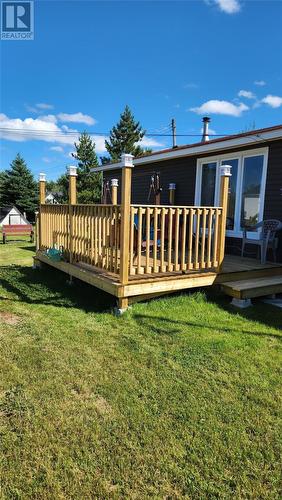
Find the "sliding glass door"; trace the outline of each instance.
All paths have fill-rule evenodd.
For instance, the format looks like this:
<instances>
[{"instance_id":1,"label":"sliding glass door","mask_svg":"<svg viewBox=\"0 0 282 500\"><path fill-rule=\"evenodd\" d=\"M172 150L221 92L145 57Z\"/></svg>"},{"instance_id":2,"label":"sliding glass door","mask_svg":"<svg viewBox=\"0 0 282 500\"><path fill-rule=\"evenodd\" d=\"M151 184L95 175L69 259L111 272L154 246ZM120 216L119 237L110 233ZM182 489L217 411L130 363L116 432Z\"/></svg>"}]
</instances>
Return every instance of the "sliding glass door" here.
<instances>
[{"instance_id":1,"label":"sliding glass door","mask_svg":"<svg viewBox=\"0 0 282 500\"><path fill-rule=\"evenodd\" d=\"M220 174L220 166L226 164L231 165L232 169L232 176L230 180L226 233L231 236L241 237L244 228L251 228L263 218L263 213L264 197L268 150L265 148L254 151L246 151L231 155L221 155L216 158L208 158L198 161L197 174L195 204L202 206L219 206ZM252 235L257 238L257 232Z\"/></svg>"}]
</instances>

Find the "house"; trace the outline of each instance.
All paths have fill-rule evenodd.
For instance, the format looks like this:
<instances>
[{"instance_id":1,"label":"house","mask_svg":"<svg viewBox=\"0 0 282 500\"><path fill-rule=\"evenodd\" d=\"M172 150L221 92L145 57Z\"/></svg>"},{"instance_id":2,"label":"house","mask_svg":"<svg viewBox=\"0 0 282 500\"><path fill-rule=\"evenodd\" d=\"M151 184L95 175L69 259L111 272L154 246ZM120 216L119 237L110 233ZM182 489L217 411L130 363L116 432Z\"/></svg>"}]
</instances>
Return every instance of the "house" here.
<instances>
[{"instance_id":1,"label":"house","mask_svg":"<svg viewBox=\"0 0 282 500\"><path fill-rule=\"evenodd\" d=\"M208 126L209 118L205 117L202 141L197 143L185 145L151 153L134 159L134 167L132 173L132 204L158 204L167 205L172 204L180 206L218 206L219 202L220 174L220 166L225 164L232 165L232 176L230 181L226 233L226 252L231 253L239 253L241 248L243 229L248 228L265 219L275 219L282 220L282 125L279 125L215 139L208 140ZM114 178L121 184L121 171L120 164L108 164L94 170L103 172L104 183ZM282 236L280 233L278 254L282 263ZM253 231L248 234L253 239L258 239L258 232ZM250 257L256 250L255 244L249 247ZM120 201L120 186L118 194L118 204Z\"/></svg>"},{"instance_id":2,"label":"house","mask_svg":"<svg viewBox=\"0 0 282 500\"><path fill-rule=\"evenodd\" d=\"M0 228L4 225L28 225L30 224L25 215L20 212L15 206L6 206L4 207L0 207Z\"/></svg>"},{"instance_id":3,"label":"house","mask_svg":"<svg viewBox=\"0 0 282 500\"><path fill-rule=\"evenodd\" d=\"M63 194L61 193L63 192L47 192L46 195L45 202L48 204L59 204Z\"/></svg>"}]
</instances>

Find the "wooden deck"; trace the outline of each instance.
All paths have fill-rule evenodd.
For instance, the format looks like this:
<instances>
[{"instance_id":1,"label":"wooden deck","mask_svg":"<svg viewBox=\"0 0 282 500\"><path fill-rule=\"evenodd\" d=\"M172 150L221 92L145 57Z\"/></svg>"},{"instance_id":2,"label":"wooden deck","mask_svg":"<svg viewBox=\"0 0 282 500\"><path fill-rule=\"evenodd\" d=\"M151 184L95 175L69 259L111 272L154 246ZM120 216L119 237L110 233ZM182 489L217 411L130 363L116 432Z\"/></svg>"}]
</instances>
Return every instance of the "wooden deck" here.
<instances>
[{"instance_id":1,"label":"wooden deck","mask_svg":"<svg viewBox=\"0 0 282 500\"><path fill-rule=\"evenodd\" d=\"M204 272L191 271L187 272L175 272L164 275L156 275L152 274L139 276L132 276L126 285L121 284L117 275L94 267L84 263L71 264L63 261L59 262L52 261L42 252L37 252L35 262L41 262L64 272L68 275L81 280L117 297L121 302L124 298L130 303L171 292L193 288L208 286L241 280L247 280L257 278L265 278L273 276L282 276L282 264L268 262L262 265L257 259L242 258L237 256L227 255L225 257L222 269L220 273L208 270Z\"/></svg>"},{"instance_id":2,"label":"wooden deck","mask_svg":"<svg viewBox=\"0 0 282 500\"><path fill-rule=\"evenodd\" d=\"M131 174L133 166L131 155L123 155L121 197L121 204L94 204L86 205L76 203L76 167L70 167L69 193L69 204L49 205L45 204L45 174L40 181L40 208L36 226L36 252L35 263L44 263L103 290L117 297L119 310L127 309L129 303L159 295L187 289L252 279L266 278L282 275L282 265L269 263L262 265L257 260L225 255L225 240L230 168L226 166L221 167L220 203L218 207L197 206L131 205ZM51 260L46 253L51 250L61 257L60 261ZM113 194L113 200L117 201L117 197Z\"/></svg>"}]
</instances>

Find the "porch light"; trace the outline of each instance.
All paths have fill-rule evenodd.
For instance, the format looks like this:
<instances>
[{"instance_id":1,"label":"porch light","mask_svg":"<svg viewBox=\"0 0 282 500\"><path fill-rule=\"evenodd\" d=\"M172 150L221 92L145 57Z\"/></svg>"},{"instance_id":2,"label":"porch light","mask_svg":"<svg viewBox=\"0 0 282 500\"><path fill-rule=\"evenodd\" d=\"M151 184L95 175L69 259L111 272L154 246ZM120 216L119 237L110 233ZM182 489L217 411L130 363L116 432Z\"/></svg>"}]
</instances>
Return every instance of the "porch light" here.
<instances>
[{"instance_id":1,"label":"porch light","mask_svg":"<svg viewBox=\"0 0 282 500\"><path fill-rule=\"evenodd\" d=\"M121 156L121 159L122 167L133 167L133 161L134 155L130 154L123 153Z\"/></svg>"},{"instance_id":2,"label":"porch light","mask_svg":"<svg viewBox=\"0 0 282 500\"><path fill-rule=\"evenodd\" d=\"M39 181L42 182L46 182L46 174L44 173L40 173L39 176Z\"/></svg>"},{"instance_id":3,"label":"porch light","mask_svg":"<svg viewBox=\"0 0 282 500\"><path fill-rule=\"evenodd\" d=\"M77 176L77 167L75 166L69 166L68 168L68 172L69 176Z\"/></svg>"},{"instance_id":4,"label":"porch light","mask_svg":"<svg viewBox=\"0 0 282 500\"><path fill-rule=\"evenodd\" d=\"M174 183L169 183L169 190L175 190L176 188L176 184Z\"/></svg>"},{"instance_id":5,"label":"porch light","mask_svg":"<svg viewBox=\"0 0 282 500\"><path fill-rule=\"evenodd\" d=\"M231 169L232 171L232 166L228 165L221 165L220 170L220 175L223 176L230 177L232 176Z\"/></svg>"},{"instance_id":6,"label":"porch light","mask_svg":"<svg viewBox=\"0 0 282 500\"><path fill-rule=\"evenodd\" d=\"M118 187L118 179L111 179L111 186L114 187Z\"/></svg>"}]
</instances>

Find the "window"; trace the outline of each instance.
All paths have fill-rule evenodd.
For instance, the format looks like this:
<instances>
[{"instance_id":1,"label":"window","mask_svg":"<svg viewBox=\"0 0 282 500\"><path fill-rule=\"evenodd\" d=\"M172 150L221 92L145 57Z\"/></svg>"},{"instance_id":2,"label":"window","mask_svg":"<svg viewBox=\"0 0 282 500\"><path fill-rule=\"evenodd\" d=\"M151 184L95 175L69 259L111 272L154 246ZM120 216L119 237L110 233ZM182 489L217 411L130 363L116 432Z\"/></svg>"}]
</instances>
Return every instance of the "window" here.
<instances>
[{"instance_id":1,"label":"window","mask_svg":"<svg viewBox=\"0 0 282 500\"><path fill-rule=\"evenodd\" d=\"M241 202L241 228L249 227L258 223L259 219L261 195L261 188L263 168L263 162L264 158L263 155L244 158Z\"/></svg>"},{"instance_id":2,"label":"window","mask_svg":"<svg viewBox=\"0 0 282 500\"><path fill-rule=\"evenodd\" d=\"M215 191L216 179L216 165L217 167L216 161L212 163L207 163L202 165L202 176L201 199L201 205L206 206L213 206L214 204Z\"/></svg>"},{"instance_id":3,"label":"window","mask_svg":"<svg viewBox=\"0 0 282 500\"><path fill-rule=\"evenodd\" d=\"M215 206L219 205L220 189L220 166L226 164L231 165L232 169L232 176L230 180L227 220L226 229L229 236L241 237L243 228L250 228L258 222L263 219L264 197L266 173L268 148L260 148L262 149L245 151L229 155L220 155L216 158L212 157L198 160L197 165L197 172L195 202L196 205L209 206ZM258 233L252 232L248 236L256 238Z\"/></svg>"}]
</instances>

